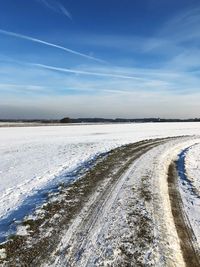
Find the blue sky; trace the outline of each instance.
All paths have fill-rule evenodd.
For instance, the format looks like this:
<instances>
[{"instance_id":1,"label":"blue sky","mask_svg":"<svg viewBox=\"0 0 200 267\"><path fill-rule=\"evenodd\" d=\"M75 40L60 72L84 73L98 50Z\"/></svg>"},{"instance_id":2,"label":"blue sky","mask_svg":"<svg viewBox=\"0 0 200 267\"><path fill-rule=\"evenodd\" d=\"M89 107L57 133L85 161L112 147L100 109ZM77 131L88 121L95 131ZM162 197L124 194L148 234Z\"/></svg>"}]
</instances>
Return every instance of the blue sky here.
<instances>
[{"instance_id":1,"label":"blue sky","mask_svg":"<svg viewBox=\"0 0 200 267\"><path fill-rule=\"evenodd\" d=\"M60 118L64 116L77 117L124 117L128 118L141 117L153 117L176 118L200 117L199 103L200 99L200 28L200 3L196 0L123 0L86 0L82 1L70 0L7 0L1 1L0 16L0 118Z\"/></svg>"}]
</instances>

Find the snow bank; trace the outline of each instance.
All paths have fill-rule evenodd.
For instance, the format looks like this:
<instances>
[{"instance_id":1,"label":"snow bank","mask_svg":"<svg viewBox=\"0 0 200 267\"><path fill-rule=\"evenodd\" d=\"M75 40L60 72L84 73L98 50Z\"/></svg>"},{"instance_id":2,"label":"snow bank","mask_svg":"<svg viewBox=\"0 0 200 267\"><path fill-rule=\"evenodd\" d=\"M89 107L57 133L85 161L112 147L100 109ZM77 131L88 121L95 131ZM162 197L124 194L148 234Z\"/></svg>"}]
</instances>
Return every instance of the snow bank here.
<instances>
[{"instance_id":1,"label":"snow bank","mask_svg":"<svg viewBox=\"0 0 200 267\"><path fill-rule=\"evenodd\" d=\"M185 159L186 175L189 180L191 184L186 183L182 183L180 184L181 190L182 195L187 214L189 218L192 228L197 239L197 243L200 244L200 144L196 144L192 146L191 146L187 153L186 154Z\"/></svg>"}]
</instances>

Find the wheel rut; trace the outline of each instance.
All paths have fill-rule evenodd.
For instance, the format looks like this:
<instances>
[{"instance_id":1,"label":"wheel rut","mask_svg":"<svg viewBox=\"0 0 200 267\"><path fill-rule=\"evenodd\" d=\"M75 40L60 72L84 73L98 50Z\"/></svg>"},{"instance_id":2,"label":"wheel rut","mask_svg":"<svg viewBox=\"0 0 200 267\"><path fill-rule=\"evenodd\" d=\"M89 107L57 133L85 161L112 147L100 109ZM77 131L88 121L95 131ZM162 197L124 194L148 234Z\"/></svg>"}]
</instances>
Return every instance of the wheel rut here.
<instances>
[{"instance_id":1,"label":"wheel rut","mask_svg":"<svg viewBox=\"0 0 200 267\"><path fill-rule=\"evenodd\" d=\"M115 200L119 193L125 181L128 176L129 171L128 169L130 165L142 155L154 147L162 143L161 140L157 142L151 142L144 145L140 146L134 150L132 155L129 159L118 171L110 183L108 183L101 195L97 199L85 218L83 220L81 224L74 234L71 242L72 242L69 253L66 257L67 261L65 262L68 266L87 266L87 260L88 259L84 260L85 264L79 265L79 262L81 258L82 253L86 250L88 241L91 239L92 228L94 228L96 223L100 216L103 216L103 212L104 213L108 214L111 207L114 204ZM103 223L98 230L100 232L104 225ZM92 254L92 251L89 251L87 259Z\"/></svg>"},{"instance_id":2,"label":"wheel rut","mask_svg":"<svg viewBox=\"0 0 200 267\"><path fill-rule=\"evenodd\" d=\"M0 249L6 250L6 259L0 262L4 266L65 266L69 267L102 266L106 265L94 265L95 260L93 255L102 253L95 244L99 242L99 237L104 236L104 227L110 211L115 205L117 199L125 184L126 185L132 171L132 167L139 159L140 163L136 172L138 177L133 178L139 181L136 193L133 194L135 198L132 203L127 217L134 233L136 227L136 232L135 239L130 236L130 240L124 238L121 248L121 252L125 251L126 257L126 261L118 265L109 265L112 266L155 266L153 265L145 265L140 261L141 251L147 249L145 244L149 242L149 246L154 246L154 227L153 216L147 212L152 210L154 190L148 186L154 178L148 173L156 162L156 156L152 157L151 165L146 173L142 177L141 170L141 158L158 146L162 145L167 146L170 140L179 140L177 137L175 138L166 138L150 140L146 140L132 144L126 145L113 150L105 157L99 157L92 169L88 170L82 177L68 186L61 185L58 193L50 195L47 203L36 213L42 215L33 220L29 218L24 220L20 225L28 229L28 236L14 236L4 244L0 245ZM197 253L193 244L194 236L183 209L183 205L177 183L177 175L174 163L169 166L168 175L168 187L170 202L174 219L174 223L177 231L183 256L187 267L191 266L194 267L200 266L199 256ZM132 256L128 246L137 246L137 242L142 245ZM130 259L139 259L136 265ZM157 148L158 157L163 152ZM138 226L134 220L137 220Z\"/></svg>"},{"instance_id":3,"label":"wheel rut","mask_svg":"<svg viewBox=\"0 0 200 267\"><path fill-rule=\"evenodd\" d=\"M199 267L200 265L200 256L195 245L195 243L196 239L189 221L187 216L184 210L184 206L178 186L178 173L176 167L176 163L172 162L169 167L168 174L168 184L169 194L171 205L172 213L177 232L180 242L180 244L184 260L187 267Z\"/></svg>"}]
</instances>

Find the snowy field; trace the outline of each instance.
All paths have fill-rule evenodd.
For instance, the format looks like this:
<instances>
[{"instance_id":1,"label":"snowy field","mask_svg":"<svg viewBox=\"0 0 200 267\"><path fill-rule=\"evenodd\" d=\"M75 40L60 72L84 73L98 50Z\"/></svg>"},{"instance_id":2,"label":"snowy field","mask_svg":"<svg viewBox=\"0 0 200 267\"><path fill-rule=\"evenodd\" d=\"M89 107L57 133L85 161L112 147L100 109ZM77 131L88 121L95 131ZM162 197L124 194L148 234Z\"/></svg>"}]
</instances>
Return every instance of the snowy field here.
<instances>
[{"instance_id":1,"label":"snowy field","mask_svg":"<svg viewBox=\"0 0 200 267\"><path fill-rule=\"evenodd\" d=\"M187 215L190 221L190 223L197 239L198 244L200 244L200 144L198 143L189 148L186 152L185 155L185 170L186 176L188 180L182 182L180 187L181 189L182 196L186 210Z\"/></svg>"},{"instance_id":2,"label":"snowy field","mask_svg":"<svg viewBox=\"0 0 200 267\"><path fill-rule=\"evenodd\" d=\"M199 203L200 197L200 184L199 180L200 170L200 123L149 123L147 124L113 124L22 127L0 127L0 134L1 157L0 166L1 179L0 186L0 243L4 244L0 251L0 260L6 259L15 265L19 259L25 264L32 262L32 251L48 254L44 260L45 266L94 266L94 262L98 262L97 266L102 266L110 261L111 266L124 266L125 262L133 262L137 266L167 266L183 266L191 260L187 257L193 257L194 267L199 266L200 222ZM113 151L107 155L110 150L126 144L132 144ZM181 230L187 235L187 242L183 241ZM16 234L17 238L10 241L6 238ZM179 136L179 138L167 139L156 139L158 138ZM94 163L99 155L100 165ZM69 184L81 176L85 175L75 183ZM149 139L147 142L133 143ZM79 206L81 207L78 213L75 212ZM58 186L67 182L67 186ZM40 263L40 256L35 261ZM21 245L17 248L19 239ZM47 245L54 244L53 248ZM170 172L173 165L174 171ZM47 243L44 247L43 240Z\"/></svg>"},{"instance_id":3,"label":"snowy field","mask_svg":"<svg viewBox=\"0 0 200 267\"><path fill-rule=\"evenodd\" d=\"M200 123L167 123L163 124L149 123L147 124L118 124L96 125L84 125L41 127L0 128L0 172L1 176L0 189L0 219L19 205L27 195L34 194L38 189L43 187L51 181L58 181L63 174L74 170L89 160L100 154L122 145L145 139L170 136L193 135L198 135L200 132Z\"/></svg>"}]
</instances>

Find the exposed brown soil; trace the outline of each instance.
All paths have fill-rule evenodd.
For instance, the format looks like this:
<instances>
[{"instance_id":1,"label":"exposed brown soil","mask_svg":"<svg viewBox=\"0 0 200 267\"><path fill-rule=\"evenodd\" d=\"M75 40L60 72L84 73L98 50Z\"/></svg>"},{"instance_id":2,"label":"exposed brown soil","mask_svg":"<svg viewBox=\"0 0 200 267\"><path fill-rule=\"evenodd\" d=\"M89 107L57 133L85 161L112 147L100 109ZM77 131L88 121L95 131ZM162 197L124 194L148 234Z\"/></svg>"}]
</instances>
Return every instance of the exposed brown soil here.
<instances>
[{"instance_id":1,"label":"exposed brown soil","mask_svg":"<svg viewBox=\"0 0 200 267\"><path fill-rule=\"evenodd\" d=\"M67 187L61 185L60 187L59 194L53 196L55 200L51 202L52 196L49 198L49 202L43 207L43 217L39 218L36 220L25 220L22 224L29 227L29 236L21 236L15 235L6 243L0 246L0 248L5 248L6 250L7 257L4 261L0 261L5 266L40 266L40 264L46 260L59 243L63 230L67 230L75 217L83 208L92 195L106 179L110 179L105 188L102 188L99 199L104 199L104 197L112 188L133 161L151 148L164 142L169 139L158 139L139 142L118 148L111 151L106 158L99 158L95 166L84 175L84 176ZM142 192L147 201L150 198L148 190Z\"/></svg>"},{"instance_id":2,"label":"exposed brown soil","mask_svg":"<svg viewBox=\"0 0 200 267\"><path fill-rule=\"evenodd\" d=\"M180 239L180 244L184 260L187 267L199 267L200 265L200 256L196 250L194 245L195 237L188 221L187 216L184 211L183 204L180 193L178 187L178 175L175 162L174 162L170 164L168 172L168 186L171 205L173 215L175 224L179 239Z\"/></svg>"}]
</instances>

